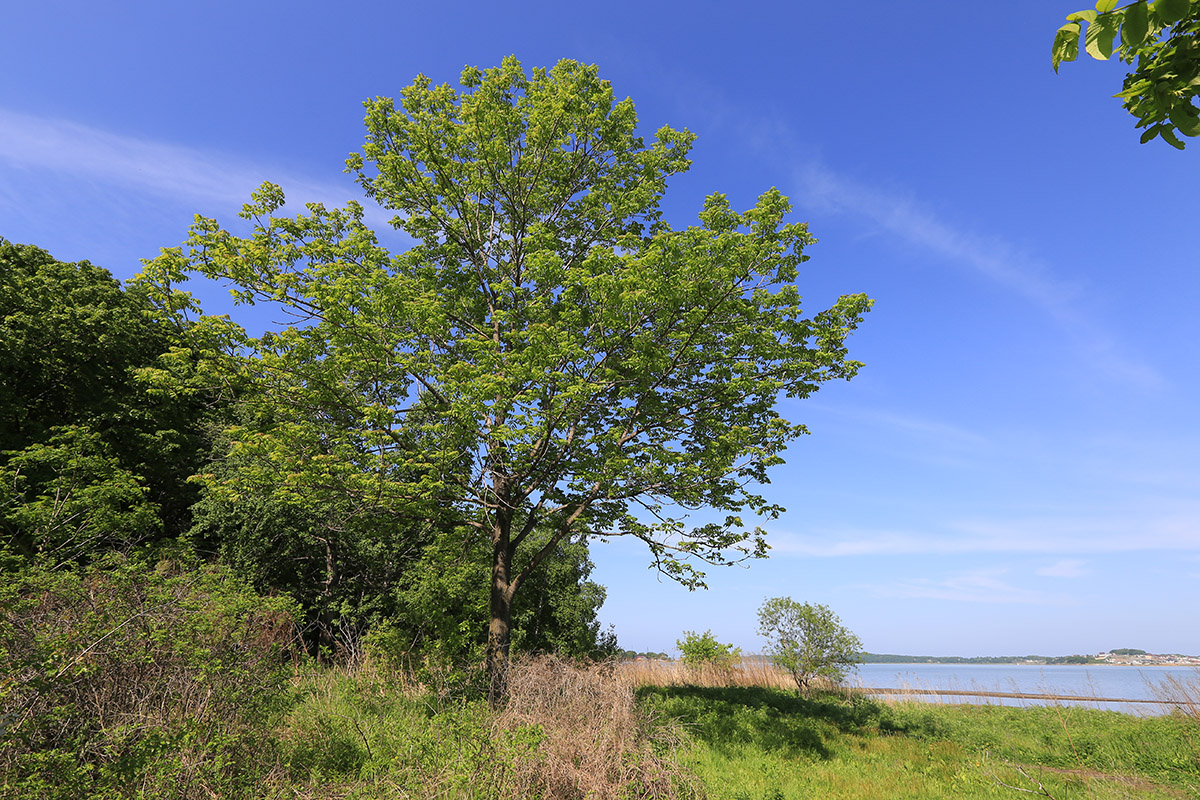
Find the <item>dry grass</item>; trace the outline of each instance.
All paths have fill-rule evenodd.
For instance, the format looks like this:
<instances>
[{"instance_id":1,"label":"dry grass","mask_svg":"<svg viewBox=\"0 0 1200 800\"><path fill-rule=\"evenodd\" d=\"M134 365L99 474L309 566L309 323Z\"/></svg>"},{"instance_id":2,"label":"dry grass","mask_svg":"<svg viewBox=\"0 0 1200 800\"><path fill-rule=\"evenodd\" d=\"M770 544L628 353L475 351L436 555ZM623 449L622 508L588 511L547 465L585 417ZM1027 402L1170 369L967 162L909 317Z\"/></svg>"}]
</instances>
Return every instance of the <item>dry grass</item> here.
<instances>
[{"instance_id":1,"label":"dry grass","mask_svg":"<svg viewBox=\"0 0 1200 800\"><path fill-rule=\"evenodd\" d=\"M743 688L758 687L780 689L796 689L796 683L789 673L774 666L764 657L752 657L744 658L737 666L727 667L711 664L688 666L681 662L655 661L626 662L616 665L616 671L621 681L635 688L643 686L693 686L713 688ZM839 687L816 678L812 683L814 689L828 690Z\"/></svg>"},{"instance_id":2,"label":"dry grass","mask_svg":"<svg viewBox=\"0 0 1200 800\"><path fill-rule=\"evenodd\" d=\"M1180 678L1174 675L1168 675L1161 683L1149 683L1152 693L1162 702L1171 704L1177 712L1200 722L1200 669L1190 679Z\"/></svg>"},{"instance_id":3,"label":"dry grass","mask_svg":"<svg viewBox=\"0 0 1200 800\"><path fill-rule=\"evenodd\" d=\"M542 733L536 757L514 764L513 787L516 797L535 796L546 798L672 798L694 795L694 788L675 760L676 738L672 727L657 723L637 707L631 686L615 664L580 665L551 656L516 661L510 674L510 698L505 708L491 721L498 733L534 729Z\"/></svg>"}]
</instances>

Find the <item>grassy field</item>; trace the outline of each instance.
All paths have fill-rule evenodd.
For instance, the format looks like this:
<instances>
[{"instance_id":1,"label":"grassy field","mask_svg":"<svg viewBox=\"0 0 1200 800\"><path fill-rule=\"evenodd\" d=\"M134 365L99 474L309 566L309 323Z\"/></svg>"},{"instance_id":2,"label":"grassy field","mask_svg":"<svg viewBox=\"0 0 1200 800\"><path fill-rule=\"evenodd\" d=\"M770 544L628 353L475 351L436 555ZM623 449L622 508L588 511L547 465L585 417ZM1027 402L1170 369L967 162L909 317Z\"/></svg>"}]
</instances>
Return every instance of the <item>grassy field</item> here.
<instances>
[{"instance_id":1,"label":"grassy field","mask_svg":"<svg viewBox=\"0 0 1200 800\"><path fill-rule=\"evenodd\" d=\"M525 663L514 677L514 700L501 715L490 714L481 702L441 700L415 690L403 691L376 676L329 673L313 682L281 730L281 768L273 777L279 796L318 798L483 797L612 798L709 798L717 800L1012 798L1030 794L1054 798L1200 798L1200 721L1186 714L1144 718L1079 707L1011 707L882 702L844 691L825 690L802 695L773 674L697 673L662 667L594 667L583 671L553 659Z\"/></svg>"},{"instance_id":2,"label":"grassy field","mask_svg":"<svg viewBox=\"0 0 1200 800\"><path fill-rule=\"evenodd\" d=\"M819 690L803 696L770 669L693 671L659 665L577 665L551 658L521 660L513 666L511 700L502 712L490 711L468 681L440 684L434 672L422 681L369 659L354 666L297 672L270 716L176 733L150 718L144 707L88 733L93 765L87 775L68 770L82 750L29 751L0 763L0 799L37 796L46 800L144 798L189 800L202 797L311 800L469 798L749 800L922 798L1014 798L1031 795L1054 798L1200 798L1200 716L1186 713L1142 718L1085 708L976 706L881 702L849 691Z\"/></svg>"},{"instance_id":3,"label":"grassy field","mask_svg":"<svg viewBox=\"0 0 1200 800\"><path fill-rule=\"evenodd\" d=\"M700 779L709 797L736 800L781 800L785 798L1014 798L1025 793L1057 798L1200 798L1200 725L1185 716L1142 718L1083 708L974 706L913 703L886 704L833 691L804 697L794 691L749 687L649 686L637 690L642 704L661 715L681 721L689 744L680 752L680 764Z\"/></svg>"}]
</instances>

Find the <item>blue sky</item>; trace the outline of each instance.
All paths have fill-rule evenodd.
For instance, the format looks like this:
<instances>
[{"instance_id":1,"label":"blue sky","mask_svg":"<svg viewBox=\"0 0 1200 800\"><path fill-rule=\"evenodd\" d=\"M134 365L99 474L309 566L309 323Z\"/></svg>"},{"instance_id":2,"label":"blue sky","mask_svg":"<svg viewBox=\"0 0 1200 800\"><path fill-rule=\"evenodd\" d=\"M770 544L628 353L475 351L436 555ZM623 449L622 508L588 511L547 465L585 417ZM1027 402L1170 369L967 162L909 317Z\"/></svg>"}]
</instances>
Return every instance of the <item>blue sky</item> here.
<instances>
[{"instance_id":1,"label":"blue sky","mask_svg":"<svg viewBox=\"0 0 1200 800\"><path fill-rule=\"evenodd\" d=\"M851 348L866 365L859 377L783 408L812 432L793 446L766 491L789 511L768 525L773 556L744 568L710 569L708 591L691 593L656 578L640 545L619 540L593 547L597 578L610 589L602 614L627 648L669 650L683 630L712 630L719 638L756 651L755 611L766 596L826 603L876 652L978 655L1091 652L1116 647L1200 653L1200 482L1196 298L1200 295L1195 192L1200 142L1181 154L1159 141L1143 146L1117 99L1122 65L1086 61L1050 70L1050 41L1063 16L1085 5L1077 0L997 3L844 4L808 2L566 5L551 3L384 3L70 3L49 1L6 8L0 55L0 237L41 246L62 260L90 259L125 280L161 248L179 245L195 212L229 221L263 179L281 184L293 200L339 203L358 196L341 163L362 142L362 100L396 94L419 73L453 83L465 64L487 67L514 53L529 67L571 58L591 63L636 105L647 134L666 123L698 134L693 169L670 186L665 208L675 226L691 224L707 192L722 191L743 209L768 187L779 186L818 238L799 288L814 312L842 293L865 291L877 301ZM206 310L230 310L220 292L202 290Z\"/></svg>"}]
</instances>

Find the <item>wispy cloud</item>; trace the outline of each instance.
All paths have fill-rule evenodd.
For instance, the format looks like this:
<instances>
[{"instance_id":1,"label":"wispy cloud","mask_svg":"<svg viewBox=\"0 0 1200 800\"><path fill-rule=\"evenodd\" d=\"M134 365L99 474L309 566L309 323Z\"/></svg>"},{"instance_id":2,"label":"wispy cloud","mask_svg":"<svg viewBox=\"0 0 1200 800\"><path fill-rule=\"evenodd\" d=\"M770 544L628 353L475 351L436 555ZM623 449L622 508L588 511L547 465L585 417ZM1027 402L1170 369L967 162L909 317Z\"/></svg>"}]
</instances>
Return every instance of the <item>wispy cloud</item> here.
<instances>
[{"instance_id":1,"label":"wispy cloud","mask_svg":"<svg viewBox=\"0 0 1200 800\"><path fill-rule=\"evenodd\" d=\"M1008 290L1040 309L1059 325L1095 367L1119 379L1151 388L1163 385L1163 378L1155 369L1128 356L1115 338L1080 310L1081 288L1055 276L1049 265L998 236L979 235L957 228L912 198L848 178L815 160L797 163L792 175L800 191L795 194L809 205L862 217L892 236L932 254L945 261L967 269Z\"/></svg>"},{"instance_id":2,"label":"wispy cloud","mask_svg":"<svg viewBox=\"0 0 1200 800\"><path fill-rule=\"evenodd\" d=\"M818 400L805 400L804 413L819 412L822 416L821 424L824 429L839 427L845 432L871 438L873 448L878 452L886 451L906 459L955 466L978 463L980 458L992 458L1004 450L1005 441L996 441L991 432L987 434L931 417L853 404L822 403Z\"/></svg>"},{"instance_id":3,"label":"wispy cloud","mask_svg":"<svg viewBox=\"0 0 1200 800\"><path fill-rule=\"evenodd\" d=\"M1003 579L1006 569L982 569L958 573L941 580L923 578L909 579L882 584L867 584L860 587L878 596L903 599L927 599L943 601L978 603L1003 603L1053 605L1069 604L1069 599L1063 595L1045 592L1016 586Z\"/></svg>"},{"instance_id":4,"label":"wispy cloud","mask_svg":"<svg viewBox=\"0 0 1200 800\"><path fill-rule=\"evenodd\" d=\"M328 206L343 206L348 200L361 198L361 191L347 179L339 183L317 181L263 167L229 155L107 131L66 120L46 118L0 109L0 163L9 169L50 171L105 185L115 185L184 203L216 205L235 210L249 200L250 193L268 179L282 186L289 197L289 205L320 201ZM385 222L389 215L368 206L373 223Z\"/></svg>"},{"instance_id":5,"label":"wispy cloud","mask_svg":"<svg viewBox=\"0 0 1200 800\"><path fill-rule=\"evenodd\" d=\"M711 85L664 63L659 71L673 82L672 95L690 120L698 117L710 130L726 130L744 142L748 149L774 165L789 165L792 184L786 192L796 205L851 215L871 223L871 233L884 234L954 266L969 271L1014 294L1049 316L1070 337L1072 344L1097 372L1153 390L1164 386L1165 378L1153 367L1130 354L1115 336L1081 308L1088 298L1083 287L1063 278L1061 271L1035 254L1024 251L1003 235L966 230L942 217L909 192L884 188L880 182L856 180L819 157L821 142L799 134L789 121L750 108Z\"/></svg>"},{"instance_id":6,"label":"wispy cloud","mask_svg":"<svg viewBox=\"0 0 1200 800\"><path fill-rule=\"evenodd\" d=\"M799 534L787 531L773 532L770 539L774 554L816 557L911 555L944 556L977 553L1035 554L1075 556L1090 554L1156 551L1200 552L1200 514L1183 509L1174 514L1150 515L1133 514L997 520L973 520L945 523L935 533L906 530L839 530ZM1072 569L1081 575L1082 561L1073 567L1068 560L1054 565L1065 578Z\"/></svg>"},{"instance_id":7,"label":"wispy cloud","mask_svg":"<svg viewBox=\"0 0 1200 800\"><path fill-rule=\"evenodd\" d=\"M1086 561L1079 559L1063 559L1036 569L1035 574L1043 577L1066 578L1078 578L1091 573L1086 567Z\"/></svg>"}]
</instances>

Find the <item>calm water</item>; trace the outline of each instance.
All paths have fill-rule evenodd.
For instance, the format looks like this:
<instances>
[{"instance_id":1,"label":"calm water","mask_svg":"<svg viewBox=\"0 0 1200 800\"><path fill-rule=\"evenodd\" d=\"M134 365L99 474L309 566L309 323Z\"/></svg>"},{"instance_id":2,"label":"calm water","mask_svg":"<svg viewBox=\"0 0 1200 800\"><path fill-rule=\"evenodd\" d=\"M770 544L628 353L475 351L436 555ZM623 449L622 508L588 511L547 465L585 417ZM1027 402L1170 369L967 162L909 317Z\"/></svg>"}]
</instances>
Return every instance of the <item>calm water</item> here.
<instances>
[{"instance_id":1,"label":"calm water","mask_svg":"<svg viewBox=\"0 0 1200 800\"><path fill-rule=\"evenodd\" d=\"M1192 697L1200 700L1200 671L1191 667L1056 666L1020 665L893 664L862 664L846 681L852 685L876 688L897 688L965 690L1070 695L1131 700L1155 700L1177 695L1168 688L1171 679L1192 685ZM1013 705L1038 705L1041 701L1029 699L934 696L913 696L937 702L962 702ZM1170 705L1089 702L1084 705L1136 714L1169 713Z\"/></svg>"}]
</instances>

